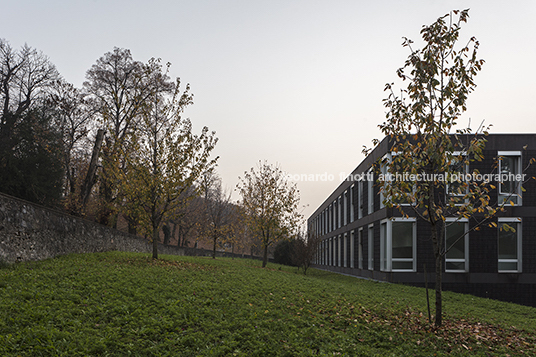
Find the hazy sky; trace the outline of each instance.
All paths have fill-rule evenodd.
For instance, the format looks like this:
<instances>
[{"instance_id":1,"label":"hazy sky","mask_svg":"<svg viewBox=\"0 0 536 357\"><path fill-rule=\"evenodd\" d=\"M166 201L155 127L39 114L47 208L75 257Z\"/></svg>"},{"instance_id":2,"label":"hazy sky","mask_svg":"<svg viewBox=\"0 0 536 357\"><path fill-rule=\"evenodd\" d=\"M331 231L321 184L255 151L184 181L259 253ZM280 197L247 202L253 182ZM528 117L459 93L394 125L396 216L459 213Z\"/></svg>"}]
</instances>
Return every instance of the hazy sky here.
<instances>
[{"instance_id":1,"label":"hazy sky","mask_svg":"<svg viewBox=\"0 0 536 357\"><path fill-rule=\"evenodd\" d=\"M298 182L305 216L311 214L339 184L339 174L351 172L363 158L362 147L381 135L376 126L386 118L382 100L386 97L385 84L396 80L396 69L402 66L409 53L401 44L404 35L418 42L420 29L453 9L471 8L469 22L462 29L462 39L475 35L480 42L480 57L487 61L476 79L479 88L469 97L468 110L461 123L465 125L470 119L474 128L482 121L493 125L492 132L536 132L536 45L536 1L517 1L507 4L503 1L336 1L259 1L86 0L54 1L0 0L0 36L17 48L26 43L48 55L66 80L80 87L87 71L97 58L117 47L130 49L135 60L146 61L153 56L172 63L172 75L191 85L195 104L185 112L198 130L204 125L217 132L219 142L215 151L220 157L218 170L227 188L234 189L240 175L261 160L279 164L287 172L293 174L333 174L335 181Z\"/></svg>"}]
</instances>

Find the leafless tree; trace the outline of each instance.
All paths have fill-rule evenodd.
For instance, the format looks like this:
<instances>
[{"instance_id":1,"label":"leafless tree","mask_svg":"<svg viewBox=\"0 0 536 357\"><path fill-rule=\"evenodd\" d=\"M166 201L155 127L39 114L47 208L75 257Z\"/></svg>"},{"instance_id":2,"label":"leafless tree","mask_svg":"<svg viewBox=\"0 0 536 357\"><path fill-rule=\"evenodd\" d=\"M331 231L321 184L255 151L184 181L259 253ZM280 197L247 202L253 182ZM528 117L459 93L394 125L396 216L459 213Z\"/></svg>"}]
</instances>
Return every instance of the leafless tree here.
<instances>
[{"instance_id":1,"label":"leafless tree","mask_svg":"<svg viewBox=\"0 0 536 357\"><path fill-rule=\"evenodd\" d=\"M0 118L0 152L7 152L18 143L13 138L13 134L17 127L23 119L23 115L29 110L42 104L54 82L59 79L59 74L54 66L44 54L26 45L19 50L14 50L6 40L0 38L0 103L1 107Z\"/></svg>"}]
</instances>

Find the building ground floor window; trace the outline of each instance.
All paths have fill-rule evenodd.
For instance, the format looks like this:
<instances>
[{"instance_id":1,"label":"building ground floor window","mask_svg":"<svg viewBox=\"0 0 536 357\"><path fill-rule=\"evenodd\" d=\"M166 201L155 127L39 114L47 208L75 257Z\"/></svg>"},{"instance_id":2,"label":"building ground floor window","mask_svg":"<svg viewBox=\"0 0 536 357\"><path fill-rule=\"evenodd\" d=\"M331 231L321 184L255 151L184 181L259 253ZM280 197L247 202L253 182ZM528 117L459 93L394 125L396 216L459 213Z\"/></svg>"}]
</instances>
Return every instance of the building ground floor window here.
<instances>
[{"instance_id":1,"label":"building ground floor window","mask_svg":"<svg viewBox=\"0 0 536 357\"><path fill-rule=\"evenodd\" d=\"M412 272L416 271L416 222L414 218L393 218L380 221L380 271L403 271Z\"/></svg>"},{"instance_id":2,"label":"building ground floor window","mask_svg":"<svg viewBox=\"0 0 536 357\"><path fill-rule=\"evenodd\" d=\"M512 272L516 273L521 272L522 242L522 227L520 218L498 218L498 272Z\"/></svg>"}]
</instances>

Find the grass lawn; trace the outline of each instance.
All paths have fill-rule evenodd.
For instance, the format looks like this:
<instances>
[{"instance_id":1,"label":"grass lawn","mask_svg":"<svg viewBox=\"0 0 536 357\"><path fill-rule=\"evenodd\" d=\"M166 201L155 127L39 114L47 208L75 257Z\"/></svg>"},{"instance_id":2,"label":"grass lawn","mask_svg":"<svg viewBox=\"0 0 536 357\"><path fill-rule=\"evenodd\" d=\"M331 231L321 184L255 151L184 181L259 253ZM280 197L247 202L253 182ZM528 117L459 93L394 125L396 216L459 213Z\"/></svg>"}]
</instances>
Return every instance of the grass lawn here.
<instances>
[{"instance_id":1,"label":"grass lawn","mask_svg":"<svg viewBox=\"0 0 536 357\"><path fill-rule=\"evenodd\" d=\"M147 255L111 252L99 254L70 255L40 262L26 263L0 268L0 356L298 356L326 355L367 356L499 356L536 355L536 309L448 292L444 292L445 328L435 332L428 324L424 289L367 281L312 269L304 276L293 268L270 264L264 269L260 268L260 261L166 256L154 263Z\"/></svg>"}]
</instances>

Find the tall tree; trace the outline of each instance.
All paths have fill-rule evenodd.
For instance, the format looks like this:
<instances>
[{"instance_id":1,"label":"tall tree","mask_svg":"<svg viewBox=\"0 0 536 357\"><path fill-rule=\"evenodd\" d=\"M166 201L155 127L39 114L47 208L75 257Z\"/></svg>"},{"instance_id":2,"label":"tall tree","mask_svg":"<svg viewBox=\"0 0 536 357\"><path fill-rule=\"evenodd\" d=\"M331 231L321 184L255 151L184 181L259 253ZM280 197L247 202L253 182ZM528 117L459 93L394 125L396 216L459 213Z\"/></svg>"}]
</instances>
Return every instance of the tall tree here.
<instances>
[{"instance_id":1,"label":"tall tree","mask_svg":"<svg viewBox=\"0 0 536 357\"><path fill-rule=\"evenodd\" d=\"M256 171L253 167L249 172L245 172L244 177L240 179L237 188L242 198L241 204L245 217L245 221L249 229L249 233L256 235L260 238L263 251L263 260L262 267L266 266L268 259L268 248L272 244L286 238L290 238L296 234L301 217L298 210L299 200L299 192L295 184L290 183L281 168L265 163L259 163Z\"/></svg>"},{"instance_id":2,"label":"tall tree","mask_svg":"<svg viewBox=\"0 0 536 357\"><path fill-rule=\"evenodd\" d=\"M129 141L132 148L129 152L122 152L125 158L125 166L116 171L116 180L121 183L121 191L126 202L124 207L126 215L138 217L141 224L151 235L153 244L153 258L158 259L158 246L160 230L176 207L183 204L183 193L194 185L197 180L207 171L212 169L218 158L211 159L210 155L217 142L214 132L210 132L205 126L199 135L192 133L192 125L189 119L182 118L182 114L186 107L194 102L188 85L181 91L179 78L169 86L167 74L156 60L151 60L148 67L153 72L149 75L156 81L152 84L155 91L147 99L141 113L140 130L131 132L129 136Z\"/></svg>"},{"instance_id":3,"label":"tall tree","mask_svg":"<svg viewBox=\"0 0 536 357\"><path fill-rule=\"evenodd\" d=\"M44 54L26 45L19 50L13 49L6 40L0 39L0 187L4 192L44 204L51 204L58 201L63 181L56 175L63 172L61 157L56 154L62 148L58 130L53 124L53 118L46 104L49 90L59 77L55 67Z\"/></svg>"},{"instance_id":4,"label":"tall tree","mask_svg":"<svg viewBox=\"0 0 536 357\"><path fill-rule=\"evenodd\" d=\"M487 129L479 128L483 135L472 134L471 128L456 129L457 120L466 109L467 96L476 88L474 79L485 61L477 58L478 41L474 37L470 38L467 44L458 49L457 45L462 24L468 20L468 9L445 15L429 26L424 26L420 33L425 43L424 48L416 50L412 48L413 42L406 38L402 46L410 48L411 53L404 66L397 71L398 76L409 84L399 95L394 92L392 83L385 86L390 95L383 102L387 110L386 121L378 127L390 140L391 153L380 164L383 173L387 174L380 183L385 206L398 208L404 216L408 216L410 210L423 221L428 222L435 261L435 326L442 326L442 274L444 270L444 258L449 249L456 243L446 246L446 232L449 217L455 223L463 219L473 218L472 229L477 229L502 208L491 200L489 193L493 186L486 182L448 180L458 177L476 160L482 160ZM398 174L424 178L413 181L390 179ZM401 205L406 202L410 207Z\"/></svg>"},{"instance_id":5,"label":"tall tree","mask_svg":"<svg viewBox=\"0 0 536 357\"><path fill-rule=\"evenodd\" d=\"M156 73L142 63L133 59L131 52L127 49L114 48L112 52L105 53L87 72L86 76L87 80L84 84L84 90L88 95L88 100L106 133L101 149L102 169L100 176L99 190L101 202L100 222L106 224L114 224L112 217L114 203L117 199L119 182L115 181L113 172L120 168L124 168L126 157L133 149L131 139L140 128L141 118L141 113L144 109L148 100L157 90L154 86L157 82L151 76Z\"/></svg>"},{"instance_id":6,"label":"tall tree","mask_svg":"<svg viewBox=\"0 0 536 357\"><path fill-rule=\"evenodd\" d=\"M91 107L87 105L84 94L78 89L63 80L57 80L50 92L48 103L53 113L57 127L61 130L62 134L63 154L63 164L65 168L65 173L64 196L66 200L66 206L68 210L74 213L81 213L81 209L82 203L80 199L80 191L82 183L83 175L87 169L86 165L88 164L90 152L88 149L89 139L88 134L94 129L96 125Z\"/></svg>"}]
</instances>

